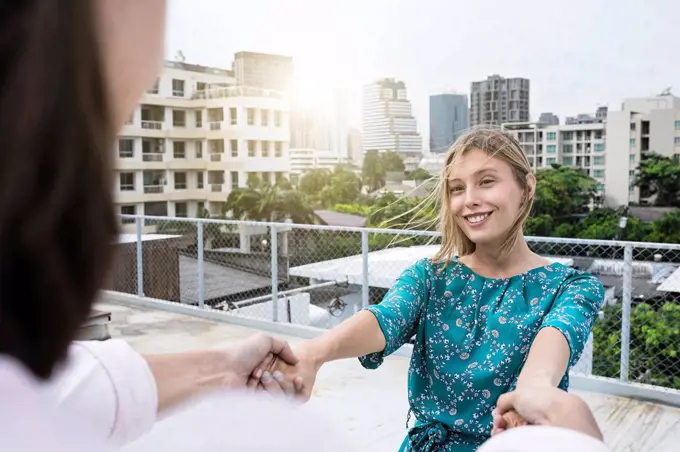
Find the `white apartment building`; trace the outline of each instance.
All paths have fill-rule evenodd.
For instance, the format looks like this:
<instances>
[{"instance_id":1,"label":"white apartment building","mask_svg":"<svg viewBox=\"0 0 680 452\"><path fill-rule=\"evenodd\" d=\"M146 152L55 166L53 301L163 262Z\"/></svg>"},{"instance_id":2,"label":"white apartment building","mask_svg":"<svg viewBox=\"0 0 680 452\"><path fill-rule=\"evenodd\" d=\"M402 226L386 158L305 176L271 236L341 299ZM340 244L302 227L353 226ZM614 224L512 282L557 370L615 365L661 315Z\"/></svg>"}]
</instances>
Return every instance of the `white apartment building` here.
<instances>
[{"instance_id":1,"label":"white apartment building","mask_svg":"<svg viewBox=\"0 0 680 452\"><path fill-rule=\"evenodd\" d=\"M405 160L411 162L417 158L416 166L422 156L422 138L418 132L416 120L413 116L411 103L408 99L405 82L387 78L378 80L363 87L363 113L362 146L364 153L370 150L376 150L380 152L392 151L396 152Z\"/></svg>"},{"instance_id":2,"label":"white apartment building","mask_svg":"<svg viewBox=\"0 0 680 452\"><path fill-rule=\"evenodd\" d=\"M343 158L334 151L322 151L311 148L289 148L290 164L290 169L291 179L295 180L301 176L305 171L312 169L324 169L333 170L337 165L350 163L347 158Z\"/></svg>"},{"instance_id":3,"label":"white apartment building","mask_svg":"<svg viewBox=\"0 0 680 452\"><path fill-rule=\"evenodd\" d=\"M599 181L598 192L601 197L608 186L610 176L607 172L607 160L605 140L606 135L605 124L601 123L587 124L552 125L526 122L520 123L503 124L502 128L512 134L518 141L525 153L531 166L535 169L550 167L554 163L581 168L588 175Z\"/></svg>"},{"instance_id":4,"label":"white apartment building","mask_svg":"<svg viewBox=\"0 0 680 452\"><path fill-rule=\"evenodd\" d=\"M176 217L196 216L205 208L212 214L220 214L228 195L232 189L246 186L248 178L255 176L273 182L282 177L289 178L290 166L288 151L290 137L289 118L289 103L280 92L261 88L236 86L232 71L167 61L165 67L155 86L144 94L128 122L120 131L115 151L115 201L120 213Z\"/></svg>"},{"instance_id":5,"label":"white apartment building","mask_svg":"<svg viewBox=\"0 0 680 452\"><path fill-rule=\"evenodd\" d=\"M621 111L608 111L606 123L607 148L614 157L607 160L606 170L608 179L605 200L609 206L618 206L633 203L645 204L648 200L640 199L639 189L634 186L635 175L641 159L645 153L651 152L678 159L680 155L680 98L667 94L647 98L627 99L622 104Z\"/></svg>"}]
</instances>

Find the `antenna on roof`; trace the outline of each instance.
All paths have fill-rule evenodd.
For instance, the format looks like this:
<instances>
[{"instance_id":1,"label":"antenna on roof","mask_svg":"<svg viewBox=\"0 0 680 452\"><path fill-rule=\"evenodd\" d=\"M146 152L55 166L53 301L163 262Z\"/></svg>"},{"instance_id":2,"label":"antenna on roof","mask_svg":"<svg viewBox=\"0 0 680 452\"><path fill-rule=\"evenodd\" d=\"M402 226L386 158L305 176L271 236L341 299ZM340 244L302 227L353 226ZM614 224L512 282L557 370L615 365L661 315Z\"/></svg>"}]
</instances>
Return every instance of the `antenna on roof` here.
<instances>
[{"instance_id":1,"label":"antenna on roof","mask_svg":"<svg viewBox=\"0 0 680 452\"><path fill-rule=\"evenodd\" d=\"M181 50L178 50L175 56L175 60L182 63L186 62L186 58L184 54Z\"/></svg>"},{"instance_id":2,"label":"antenna on roof","mask_svg":"<svg viewBox=\"0 0 680 452\"><path fill-rule=\"evenodd\" d=\"M669 87L665 89L658 95L661 96L671 96L672 94L671 89L672 91L672 87Z\"/></svg>"}]
</instances>

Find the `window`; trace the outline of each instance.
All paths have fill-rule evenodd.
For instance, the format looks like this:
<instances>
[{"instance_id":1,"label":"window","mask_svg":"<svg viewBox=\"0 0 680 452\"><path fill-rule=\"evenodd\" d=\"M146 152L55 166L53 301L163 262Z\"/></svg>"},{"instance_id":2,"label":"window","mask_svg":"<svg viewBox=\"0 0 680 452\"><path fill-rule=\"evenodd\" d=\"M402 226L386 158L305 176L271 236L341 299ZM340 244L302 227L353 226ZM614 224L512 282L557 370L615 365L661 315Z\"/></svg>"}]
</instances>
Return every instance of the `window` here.
<instances>
[{"instance_id":1,"label":"window","mask_svg":"<svg viewBox=\"0 0 680 452\"><path fill-rule=\"evenodd\" d=\"M230 108L230 121L231 125L237 125L237 109L235 108Z\"/></svg>"},{"instance_id":2,"label":"window","mask_svg":"<svg viewBox=\"0 0 680 452\"><path fill-rule=\"evenodd\" d=\"M275 143L275 157L279 158L282 157L282 142L278 141L276 142Z\"/></svg>"},{"instance_id":3,"label":"window","mask_svg":"<svg viewBox=\"0 0 680 452\"><path fill-rule=\"evenodd\" d=\"M573 157L564 157L563 160L563 164L566 165L573 165Z\"/></svg>"},{"instance_id":4,"label":"window","mask_svg":"<svg viewBox=\"0 0 680 452\"><path fill-rule=\"evenodd\" d=\"M186 157L186 152L185 150L186 146L184 141L174 141L173 144L173 157L179 159L187 158Z\"/></svg>"},{"instance_id":5,"label":"window","mask_svg":"<svg viewBox=\"0 0 680 452\"><path fill-rule=\"evenodd\" d=\"M597 152L603 152L604 150L604 144L600 143L596 143L595 145L594 143L594 151Z\"/></svg>"},{"instance_id":6,"label":"window","mask_svg":"<svg viewBox=\"0 0 680 452\"><path fill-rule=\"evenodd\" d=\"M255 110L252 108L248 108L246 109L247 113L247 125L254 125L255 123Z\"/></svg>"},{"instance_id":7,"label":"window","mask_svg":"<svg viewBox=\"0 0 680 452\"><path fill-rule=\"evenodd\" d=\"M675 145L680 145L680 137L675 137L674 140Z\"/></svg>"},{"instance_id":8,"label":"window","mask_svg":"<svg viewBox=\"0 0 680 452\"><path fill-rule=\"evenodd\" d=\"M546 150L547 153L552 154L556 153L556 145L547 145Z\"/></svg>"},{"instance_id":9,"label":"window","mask_svg":"<svg viewBox=\"0 0 680 452\"><path fill-rule=\"evenodd\" d=\"M269 142L267 141L262 141L261 144L261 151L262 157L269 157Z\"/></svg>"},{"instance_id":10,"label":"window","mask_svg":"<svg viewBox=\"0 0 680 452\"><path fill-rule=\"evenodd\" d=\"M186 111L173 109L172 114L173 122L173 126L176 127L185 127L186 125Z\"/></svg>"},{"instance_id":11,"label":"window","mask_svg":"<svg viewBox=\"0 0 680 452\"><path fill-rule=\"evenodd\" d=\"M120 207L120 211L121 215L136 215L136 206L134 205L123 205ZM123 224L127 224L134 223L136 219L132 218L124 218L122 221Z\"/></svg>"},{"instance_id":12,"label":"window","mask_svg":"<svg viewBox=\"0 0 680 452\"><path fill-rule=\"evenodd\" d=\"M594 165L603 165L605 164L604 160L604 156L597 156L595 157L594 158Z\"/></svg>"},{"instance_id":13,"label":"window","mask_svg":"<svg viewBox=\"0 0 680 452\"><path fill-rule=\"evenodd\" d=\"M157 78L153 86L147 90L147 93L150 94L158 94L159 92L159 84L160 80Z\"/></svg>"},{"instance_id":14,"label":"window","mask_svg":"<svg viewBox=\"0 0 680 452\"><path fill-rule=\"evenodd\" d=\"M135 191L135 172L126 172L124 173L120 173L120 191Z\"/></svg>"},{"instance_id":15,"label":"window","mask_svg":"<svg viewBox=\"0 0 680 452\"><path fill-rule=\"evenodd\" d=\"M261 125L266 127L267 126L269 125L269 111L267 110L261 110Z\"/></svg>"},{"instance_id":16,"label":"window","mask_svg":"<svg viewBox=\"0 0 680 452\"><path fill-rule=\"evenodd\" d=\"M676 119L675 123L675 127L676 129L680 129L680 121L677 121Z\"/></svg>"},{"instance_id":17,"label":"window","mask_svg":"<svg viewBox=\"0 0 680 452\"><path fill-rule=\"evenodd\" d=\"M178 202L176 203L175 204L175 217L178 217L183 218L188 216L187 202Z\"/></svg>"},{"instance_id":18,"label":"window","mask_svg":"<svg viewBox=\"0 0 680 452\"><path fill-rule=\"evenodd\" d=\"M175 172L174 175L174 187L176 190L180 190L188 188L187 187L187 173L185 172Z\"/></svg>"},{"instance_id":19,"label":"window","mask_svg":"<svg viewBox=\"0 0 680 452\"><path fill-rule=\"evenodd\" d=\"M547 158L546 163L547 165L551 165L555 163L556 163L556 158L552 157L551 158Z\"/></svg>"},{"instance_id":20,"label":"window","mask_svg":"<svg viewBox=\"0 0 680 452\"><path fill-rule=\"evenodd\" d=\"M173 79L172 82L172 95L176 97L184 97L184 91L185 81L183 80L177 79Z\"/></svg>"},{"instance_id":21,"label":"window","mask_svg":"<svg viewBox=\"0 0 680 452\"><path fill-rule=\"evenodd\" d=\"M635 154L631 154L630 156L629 154L629 162L635 162Z\"/></svg>"},{"instance_id":22,"label":"window","mask_svg":"<svg viewBox=\"0 0 680 452\"><path fill-rule=\"evenodd\" d=\"M251 157L255 157L256 155L256 141L252 140L248 140L247 142L248 150L248 156Z\"/></svg>"},{"instance_id":23,"label":"window","mask_svg":"<svg viewBox=\"0 0 680 452\"><path fill-rule=\"evenodd\" d=\"M203 127L202 110L198 110L196 111L195 112L195 118L196 128L201 128Z\"/></svg>"},{"instance_id":24,"label":"window","mask_svg":"<svg viewBox=\"0 0 680 452\"><path fill-rule=\"evenodd\" d=\"M574 153L573 152L573 145L571 144L567 144L563 145L563 153L568 154Z\"/></svg>"},{"instance_id":25,"label":"window","mask_svg":"<svg viewBox=\"0 0 680 452\"><path fill-rule=\"evenodd\" d=\"M550 141L555 141L556 139L556 132L548 132L547 135L547 140Z\"/></svg>"},{"instance_id":26,"label":"window","mask_svg":"<svg viewBox=\"0 0 680 452\"><path fill-rule=\"evenodd\" d=\"M604 177L604 170L598 169L596 171L595 169L593 173L595 178L600 178Z\"/></svg>"},{"instance_id":27,"label":"window","mask_svg":"<svg viewBox=\"0 0 680 452\"><path fill-rule=\"evenodd\" d=\"M197 172L196 176L197 178L197 188L199 189L203 189L204 187L204 173L202 172Z\"/></svg>"},{"instance_id":28,"label":"window","mask_svg":"<svg viewBox=\"0 0 680 452\"><path fill-rule=\"evenodd\" d=\"M602 183L598 184L596 190L599 192L604 192L604 188L605 188L604 184L600 184Z\"/></svg>"},{"instance_id":29,"label":"window","mask_svg":"<svg viewBox=\"0 0 680 452\"><path fill-rule=\"evenodd\" d=\"M629 170L629 177L635 177L636 173L636 170L632 169L634 170Z\"/></svg>"},{"instance_id":30,"label":"window","mask_svg":"<svg viewBox=\"0 0 680 452\"><path fill-rule=\"evenodd\" d=\"M197 217L202 217L206 215L205 210L205 203L203 202L198 202L197 205Z\"/></svg>"},{"instance_id":31,"label":"window","mask_svg":"<svg viewBox=\"0 0 680 452\"><path fill-rule=\"evenodd\" d=\"M629 142L630 146L635 146L636 144L636 140L635 138L631 138Z\"/></svg>"},{"instance_id":32,"label":"window","mask_svg":"<svg viewBox=\"0 0 680 452\"><path fill-rule=\"evenodd\" d=\"M562 133L562 139L565 140L573 140L573 132L571 131L567 131Z\"/></svg>"},{"instance_id":33,"label":"window","mask_svg":"<svg viewBox=\"0 0 680 452\"><path fill-rule=\"evenodd\" d=\"M233 138L230 142L231 156L234 157L238 157L238 140L233 140Z\"/></svg>"},{"instance_id":34,"label":"window","mask_svg":"<svg viewBox=\"0 0 680 452\"><path fill-rule=\"evenodd\" d=\"M203 142L201 141L196 141L195 144L195 154L197 159L201 159L203 156L203 151L202 146Z\"/></svg>"},{"instance_id":35,"label":"window","mask_svg":"<svg viewBox=\"0 0 680 452\"><path fill-rule=\"evenodd\" d=\"M239 187L239 176L238 172L231 172L232 189L238 189Z\"/></svg>"},{"instance_id":36,"label":"window","mask_svg":"<svg viewBox=\"0 0 680 452\"><path fill-rule=\"evenodd\" d=\"M636 129L636 123L630 123L630 131L635 131ZM677 121L676 123L676 129L677 127Z\"/></svg>"},{"instance_id":37,"label":"window","mask_svg":"<svg viewBox=\"0 0 680 452\"><path fill-rule=\"evenodd\" d=\"M275 111L274 114L274 123L275 127L281 127L282 125L282 116L281 111Z\"/></svg>"},{"instance_id":38,"label":"window","mask_svg":"<svg viewBox=\"0 0 680 452\"><path fill-rule=\"evenodd\" d=\"M630 184L629 187L629 192L631 192L631 193L635 191L635 186L634 184Z\"/></svg>"},{"instance_id":39,"label":"window","mask_svg":"<svg viewBox=\"0 0 680 452\"><path fill-rule=\"evenodd\" d=\"M122 138L118 140L119 148L119 158L130 158L134 157L134 140L127 138Z\"/></svg>"},{"instance_id":40,"label":"window","mask_svg":"<svg viewBox=\"0 0 680 452\"><path fill-rule=\"evenodd\" d=\"M201 92L206 90L206 83L204 82L197 82L196 86L196 90L197 92Z\"/></svg>"}]
</instances>

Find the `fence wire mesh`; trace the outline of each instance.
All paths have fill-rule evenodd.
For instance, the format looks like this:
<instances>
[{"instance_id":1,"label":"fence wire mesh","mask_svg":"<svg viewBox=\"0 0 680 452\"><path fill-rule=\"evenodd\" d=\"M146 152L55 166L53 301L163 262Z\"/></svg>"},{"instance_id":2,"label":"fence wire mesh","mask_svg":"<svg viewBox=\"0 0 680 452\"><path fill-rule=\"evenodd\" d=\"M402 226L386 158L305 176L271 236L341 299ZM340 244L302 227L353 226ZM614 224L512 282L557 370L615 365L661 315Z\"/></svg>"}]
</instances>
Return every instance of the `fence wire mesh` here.
<instances>
[{"instance_id":1,"label":"fence wire mesh","mask_svg":"<svg viewBox=\"0 0 680 452\"><path fill-rule=\"evenodd\" d=\"M379 303L403 270L420 259L434 255L440 244L440 237L427 232L359 230L305 227L288 224L271 225L239 222L141 218L141 234L136 233L136 224L127 219L126 232L116 246L116 264L106 288L111 290L219 310L244 317L331 329L368 304ZM529 237L527 242L532 250L546 258L595 274L605 287L605 301L576 372L671 388L680 389L680 246L541 238ZM140 243L142 251L141 260L137 256Z\"/></svg>"}]
</instances>

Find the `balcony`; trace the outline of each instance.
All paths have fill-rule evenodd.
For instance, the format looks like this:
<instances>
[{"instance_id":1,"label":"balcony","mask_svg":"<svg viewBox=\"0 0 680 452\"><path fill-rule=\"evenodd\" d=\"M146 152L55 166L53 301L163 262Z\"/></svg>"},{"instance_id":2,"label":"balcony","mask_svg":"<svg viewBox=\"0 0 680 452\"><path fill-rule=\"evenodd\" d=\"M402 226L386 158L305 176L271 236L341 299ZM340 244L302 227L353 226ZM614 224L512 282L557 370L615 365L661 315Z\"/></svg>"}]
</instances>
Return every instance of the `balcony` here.
<instances>
[{"instance_id":1,"label":"balcony","mask_svg":"<svg viewBox=\"0 0 680 452\"><path fill-rule=\"evenodd\" d=\"M147 194L156 194L163 193L164 191L164 185L144 185L144 193Z\"/></svg>"},{"instance_id":2,"label":"balcony","mask_svg":"<svg viewBox=\"0 0 680 452\"><path fill-rule=\"evenodd\" d=\"M163 123L162 121L158 121L142 120L141 125L143 129L154 130L162 130L163 128Z\"/></svg>"},{"instance_id":3,"label":"balcony","mask_svg":"<svg viewBox=\"0 0 680 452\"><path fill-rule=\"evenodd\" d=\"M358 228L331 229L305 226L304 240L298 241L296 225L218 221L202 222L205 242L197 241L194 220L160 219L160 222L183 225L174 236L140 236L128 244L133 250L138 243L164 253L143 253L141 262L130 252L131 274L120 275L120 285L108 288L98 309L117 313L118 322L111 335L130 340L131 345L148 353L181 351L218 345L217 340L239 340L259 330L284 336L292 342L317 335L351 316L358 308L381 300L371 298L373 288L387 289L407 266L423 257L431 256L439 247L424 245L439 237L436 233L420 231L380 231ZM532 237L526 239L532 250L558 263L589 271L600 278L606 290L605 304L596 325L618 339L603 350L589 346L571 376L571 389L589 403L613 451L677 451L677 439L672 430L680 421L680 391L669 386L674 382L658 378L660 372L672 372L677 363L661 348L651 348L641 340L638 322L651 320L649 316L635 317L641 303L662 296L670 303L680 300L680 245ZM396 450L405 436L404 422L408 407L404 393L412 346L408 344L386 359L380 370L364 371L356 360L340 360L327 364L320 373L312 402L355 442L370 450ZM182 429L181 417L162 422L151 433L135 444L138 450L154 450L155 440L167 444L184 441L192 433ZM362 251L362 238L385 234L389 245L375 251ZM240 242L233 245L212 242L218 230L240 237ZM199 265L197 254L184 251L187 243L196 244L203 252L206 260ZM294 277L301 285L284 291L276 287ZM279 251L266 248L273 229L279 241ZM388 238L392 233L413 241L410 247ZM343 245L341 252L331 245L341 236ZM272 262L277 263L279 270L269 277ZM315 294L320 304L310 304L309 294ZM157 265L145 259L160 259L165 265ZM173 262L178 271L169 271L168 262ZM333 301L342 295L345 305ZM143 287L135 287L134 281L142 281ZM622 304L629 309L614 309Z\"/></svg>"},{"instance_id":4,"label":"balcony","mask_svg":"<svg viewBox=\"0 0 680 452\"><path fill-rule=\"evenodd\" d=\"M211 192L217 193L223 191L223 183L211 183Z\"/></svg>"},{"instance_id":5,"label":"balcony","mask_svg":"<svg viewBox=\"0 0 680 452\"><path fill-rule=\"evenodd\" d=\"M142 160L145 162L162 162L164 158L164 153L143 153L142 156Z\"/></svg>"},{"instance_id":6,"label":"balcony","mask_svg":"<svg viewBox=\"0 0 680 452\"><path fill-rule=\"evenodd\" d=\"M220 162L222 159L222 154L220 153L212 153L210 157L212 162Z\"/></svg>"},{"instance_id":7,"label":"balcony","mask_svg":"<svg viewBox=\"0 0 680 452\"><path fill-rule=\"evenodd\" d=\"M215 131L222 130L222 126L223 122L221 121L215 121L209 123L209 128L211 131Z\"/></svg>"}]
</instances>

